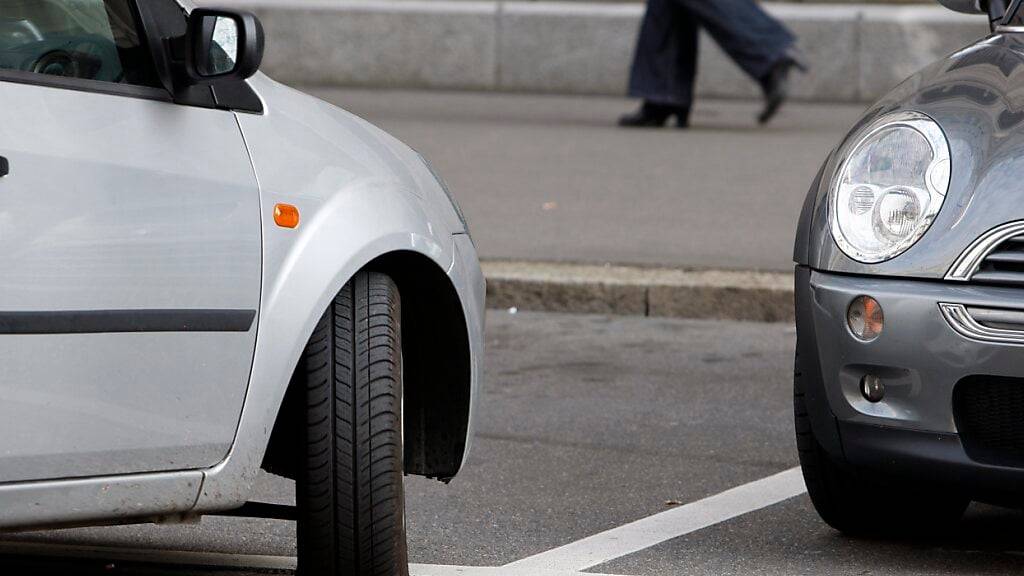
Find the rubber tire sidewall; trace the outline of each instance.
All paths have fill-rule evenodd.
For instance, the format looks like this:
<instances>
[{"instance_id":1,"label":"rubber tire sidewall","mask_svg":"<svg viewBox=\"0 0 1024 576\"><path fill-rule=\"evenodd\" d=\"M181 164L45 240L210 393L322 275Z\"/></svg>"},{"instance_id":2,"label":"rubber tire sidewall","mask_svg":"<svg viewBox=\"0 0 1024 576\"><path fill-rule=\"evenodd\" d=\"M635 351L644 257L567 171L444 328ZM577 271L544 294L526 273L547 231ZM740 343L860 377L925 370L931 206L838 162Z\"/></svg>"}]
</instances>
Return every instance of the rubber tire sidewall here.
<instances>
[{"instance_id":1,"label":"rubber tire sidewall","mask_svg":"<svg viewBox=\"0 0 1024 576\"><path fill-rule=\"evenodd\" d=\"M299 573L306 576L409 576L406 538L402 426L401 300L396 285L387 275L366 271L358 273L339 293L321 318L303 355L299 372L305 392L304 414L300 436L303 442L296 488L298 514L297 529Z\"/></svg>"}]
</instances>

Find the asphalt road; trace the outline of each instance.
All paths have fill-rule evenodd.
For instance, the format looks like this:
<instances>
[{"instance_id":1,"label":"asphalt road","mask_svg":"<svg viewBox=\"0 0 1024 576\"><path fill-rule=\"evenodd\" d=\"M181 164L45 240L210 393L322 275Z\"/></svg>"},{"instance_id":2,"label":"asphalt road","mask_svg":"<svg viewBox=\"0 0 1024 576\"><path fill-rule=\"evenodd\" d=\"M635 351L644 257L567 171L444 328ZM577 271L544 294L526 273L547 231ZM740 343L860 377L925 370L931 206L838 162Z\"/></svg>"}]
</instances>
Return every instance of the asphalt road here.
<instances>
[{"instance_id":1,"label":"asphalt road","mask_svg":"<svg viewBox=\"0 0 1024 576\"><path fill-rule=\"evenodd\" d=\"M483 258L493 258L738 269L781 270L789 269L796 222L805 194L822 161L860 115L862 106L791 104L767 129L756 126L757 103L701 101L696 107L691 130L624 130L613 126L616 118L636 105L626 99L527 95L311 89L316 94L383 127L431 159L462 203Z\"/></svg>"},{"instance_id":2,"label":"asphalt road","mask_svg":"<svg viewBox=\"0 0 1024 576\"><path fill-rule=\"evenodd\" d=\"M787 325L495 312L488 317L488 380L475 451L463 474L449 486L420 479L408 479L410 553L413 563L464 566L501 566L673 508L666 503L691 503L793 468L796 463L791 427L790 371L795 330ZM1019 573L1024 567L1024 514L990 507L972 506L959 531L943 539L899 542L845 538L820 523L804 494L593 567L597 573L642 576L749 574L931 575ZM199 526L136 526L66 530L10 536L0 550L0 574L19 576L45 570L69 576L89 574L253 574L261 571L152 566L109 560L101 551L73 561L16 552L43 543L55 552L77 546L216 552L244 567L248 555L293 556L293 524L277 521L206 518ZM260 499L289 503L290 482L265 475L261 480ZM525 573L486 572L498 576ZM442 574L473 574L451 570Z\"/></svg>"}]
</instances>

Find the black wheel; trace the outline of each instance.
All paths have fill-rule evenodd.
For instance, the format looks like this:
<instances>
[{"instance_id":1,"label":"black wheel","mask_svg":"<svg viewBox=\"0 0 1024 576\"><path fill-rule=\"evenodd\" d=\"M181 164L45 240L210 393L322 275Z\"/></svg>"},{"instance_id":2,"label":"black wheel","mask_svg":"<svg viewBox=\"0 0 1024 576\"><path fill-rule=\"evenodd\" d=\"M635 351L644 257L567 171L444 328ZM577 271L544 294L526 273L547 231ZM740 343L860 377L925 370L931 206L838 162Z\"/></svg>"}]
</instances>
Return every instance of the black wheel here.
<instances>
[{"instance_id":1,"label":"black wheel","mask_svg":"<svg viewBox=\"0 0 1024 576\"><path fill-rule=\"evenodd\" d=\"M408 572L403 479L401 309L399 293L392 279L382 274L362 271L341 290L321 319L305 351L298 377L304 379L305 405L302 458L297 481L298 526L298 572L306 576L406 576Z\"/></svg>"},{"instance_id":2,"label":"black wheel","mask_svg":"<svg viewBox=\"0 0 1024 576\"><path fill-rule=\"evenodd\" d=\"M970 500L952 493L931 490L923 483L912 484L902 479L883 478L874 472L863 472L845 463L833 460L815 438L809 419L804 396L804 378L812 377L810 373L805 374L798 351L795 359L794 380L794 406L796 437L800 462L808 493L817 512L828 525L844 533L856 536L884 536L911 537L940 531L959 521Z\"/></svg>"}]
</instances>

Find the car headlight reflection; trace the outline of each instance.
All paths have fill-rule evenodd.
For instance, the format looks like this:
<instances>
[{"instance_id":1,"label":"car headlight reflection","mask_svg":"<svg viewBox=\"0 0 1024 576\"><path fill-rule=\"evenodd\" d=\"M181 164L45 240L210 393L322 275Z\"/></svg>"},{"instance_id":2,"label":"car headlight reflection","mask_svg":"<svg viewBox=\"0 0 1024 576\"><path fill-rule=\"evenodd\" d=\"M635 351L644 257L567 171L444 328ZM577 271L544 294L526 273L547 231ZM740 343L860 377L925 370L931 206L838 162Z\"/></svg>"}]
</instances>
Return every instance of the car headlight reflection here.
<instances>
[{"instance_id":1,"label":"car headlight reflection","mask_svg":"<svg viewBox=\"0 0 1024 576\"><path fill-rule=\"evenodd\" d=\"M901 112L880 119L852 138L840 153L839 167L830 192L831 229L834 239L845 254L862 263L877 263L894 258L908 249L927 231L943 204L950 183L950 154L947 140L939 126L926 115L913 112Z\"/></svg>"}]
</instances>

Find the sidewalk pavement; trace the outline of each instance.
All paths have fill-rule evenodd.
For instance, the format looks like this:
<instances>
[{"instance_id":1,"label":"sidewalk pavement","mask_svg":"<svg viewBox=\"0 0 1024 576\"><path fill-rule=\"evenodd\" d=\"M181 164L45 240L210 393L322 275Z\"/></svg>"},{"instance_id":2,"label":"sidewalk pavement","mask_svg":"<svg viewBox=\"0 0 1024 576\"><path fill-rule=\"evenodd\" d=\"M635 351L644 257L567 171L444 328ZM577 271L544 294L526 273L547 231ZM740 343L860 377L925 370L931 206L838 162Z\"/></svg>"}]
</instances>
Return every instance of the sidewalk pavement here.
<instances>
[{"instance_id":1,"label":"sidewalk pavement","mask_svg":"<svg viewBox=\"0 0 1024 576\"><path fill-rule=\"evenodd\" d=\"M615 118L636 104L620 98L331 89L311 89L313 93L379 125L429 157L448 182L467 215L481 258L489 262L492 305L505 307L524 302L532 309L771 320L788 319L777 308L791 298L788 277L796 221L809 185L829 150L836 145L861 112L859 105L793 104L768 128L756 127L757 103L701 101L695 111L692 130L624 130L613 126ZM707 315L660 305L650 286L702 286L700 278L679 276L678 270L712 270L777 272L771 281L735 273L714 279L713 285L730 289L713 293L715 313ZM592 266L560 269L529 264L535 262L619 266L605 278ZM644 290L640 301L607 287L632 284ZM561 276L564 281L557 294L550 292ZM749 288L754 291L742 299L738 294ZM659 275L647 269L670 269ZM683 291L668 300L685 298Z\"/></svg>"}]
</instances>

